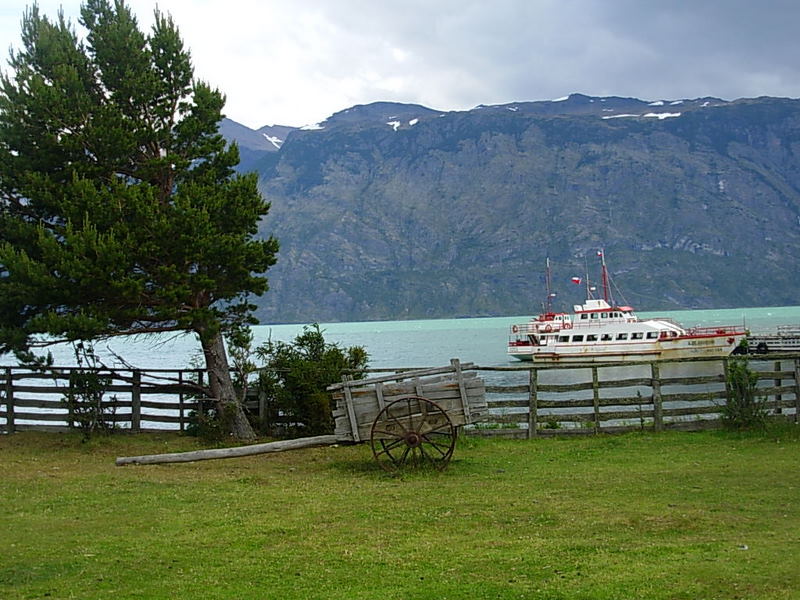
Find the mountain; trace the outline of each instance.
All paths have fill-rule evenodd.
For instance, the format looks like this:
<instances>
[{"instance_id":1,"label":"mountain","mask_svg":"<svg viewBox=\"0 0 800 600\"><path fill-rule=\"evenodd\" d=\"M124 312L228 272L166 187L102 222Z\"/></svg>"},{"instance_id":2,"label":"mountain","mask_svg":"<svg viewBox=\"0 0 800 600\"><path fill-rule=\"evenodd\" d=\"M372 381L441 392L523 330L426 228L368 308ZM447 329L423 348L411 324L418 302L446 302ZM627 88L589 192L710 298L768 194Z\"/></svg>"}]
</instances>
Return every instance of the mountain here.
<instances>
[{"instance_id":1,"label":"mountain","mask_svg":"<svg viewBox=\"0 0 800 600\"><path fill-rule=\"evenodd\" d=\"M351 107L312 127L288 131L280 148L254 148L249 164L259 171L261 189L273 206L261 226L262 234L274 234L281 242L278 264L269 271L270 291L260 300L259 317L265 322L360 320L530 314L544 301L543 273L546 256L552 260L558 308L582 301L581 289L569 282L573 275L597 277L596 250L603 247L621 299L641 310L782 305L797 305L800 267L800 100L761 97L728 102L717 98L654 101L574 94L565 99L478 107L468 111L442 112L420 106L385 102Z\"/></svg>"},{"instance_id":2,"label":"mountain","mask_svg":"<svg viewBox=\"0 0 800 600\"><path fill-rule=\"evenodd\" d=\"M244 172L258 170L260 161L264 154L276 152L280 149L288 134L296 128L279 125L267 125L257 130L253 130L230 119L223 119L220 125L220 132L228 141L234 141L238 144L240 155L240 169Z\"/></svg>"}]
</instances>

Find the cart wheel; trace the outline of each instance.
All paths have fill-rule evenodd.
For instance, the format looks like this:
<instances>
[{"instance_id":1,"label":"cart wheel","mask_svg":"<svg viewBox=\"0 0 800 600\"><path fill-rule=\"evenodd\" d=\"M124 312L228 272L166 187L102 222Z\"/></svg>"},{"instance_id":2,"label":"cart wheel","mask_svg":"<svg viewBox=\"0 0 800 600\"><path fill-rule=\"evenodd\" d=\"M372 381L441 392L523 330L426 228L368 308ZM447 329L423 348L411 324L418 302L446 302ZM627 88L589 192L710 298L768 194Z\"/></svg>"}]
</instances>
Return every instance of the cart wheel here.
<instances>
[{"instance_id":1,"label":"cart wheel","mask_svg":"<svg viewBox=\"0 0 800 600\"><path fill-rule=\"evenodd\" d=\"M419 396L410 396L388 403L376 416L371 429L370 441L374 457L383 469L392 472L407 465L418 466L427 464L441 470L447 466L454 450L456 437L456 430L447 414L437 403Z\"/></svg>"}]
</instances>

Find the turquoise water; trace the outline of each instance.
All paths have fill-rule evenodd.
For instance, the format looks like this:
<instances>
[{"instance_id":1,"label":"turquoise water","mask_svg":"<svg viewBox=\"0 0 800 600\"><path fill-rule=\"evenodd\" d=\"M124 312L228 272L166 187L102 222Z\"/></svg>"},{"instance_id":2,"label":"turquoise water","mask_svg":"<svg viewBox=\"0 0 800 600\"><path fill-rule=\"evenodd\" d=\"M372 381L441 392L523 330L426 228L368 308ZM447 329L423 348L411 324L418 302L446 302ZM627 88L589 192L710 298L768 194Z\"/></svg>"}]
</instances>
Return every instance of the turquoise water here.
<instances>
[{"instance_id":1,"label":"turquoise water","mask_svg":"<svg viewBox=\"0 0 800 600\"><path fill-rule=\"evenodd\" d=\"M463 362L473 362L480 366L495 366L515 364L505 353L509 325L526 322L530 316L511 317L340 323L322 324L326 340L345 346L359 345L365 347L370 356L370 366L375 368L394 367L421 367L445 365L452 358L458 358ZM193 336L163 336L159 338L117 339L99 343L97 348L108 366L122 366L113 353L123 356L128 363L140 368L183 368L202 365L199 345ZM686 326L744 325L754 332L774 330L778 325L800 324L800 306L782 307L706 310L665 311L649 313L639 313L640 317L669 317ZM302 331L302 325L264 325L253 328L256 345L268 339L290 341ZM62 366L74 365L71 350L57 347L53 352L56 364ZM12 357L0 357L0 364L14 364Z\"/></svg>"}]
</instances>

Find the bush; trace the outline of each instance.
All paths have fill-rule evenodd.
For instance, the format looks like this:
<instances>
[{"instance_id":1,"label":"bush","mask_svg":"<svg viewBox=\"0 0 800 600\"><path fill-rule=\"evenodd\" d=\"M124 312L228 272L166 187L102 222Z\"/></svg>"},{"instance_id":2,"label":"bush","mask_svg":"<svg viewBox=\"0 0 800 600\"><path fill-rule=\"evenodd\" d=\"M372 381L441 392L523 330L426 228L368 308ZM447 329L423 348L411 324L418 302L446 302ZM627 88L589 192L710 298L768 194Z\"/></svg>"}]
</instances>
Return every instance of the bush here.
<instances>
[{"instance_id":1,"label":"bush","mask_svg":"<svg viewBox=\"0 0 800 600\"><path fill-rule=\"evenodd\" d=\"M203 405L200 411L191 411L188 416L189 423L186 428L186 435L197 437L205 442L210 443L220 442L230 437L231 424L234 408L230 407L223 408L222 412L219 411L216 402L204 399L199 402Z\"/></svg>"},{"instance_id":2,"label":"bush","mask_svg":"<svg viewBox=\"0 0 800 600\"><path fill-rule=\"evenodd\" d=\"M115 427L114 418L116 411L116 396L112 396L110 401L104 401L106 391L111 384L111 378L107 376L100 376L98 369L99 361L91 345L87 346L79 342L74 348L75 355L79 368L71 372L69 378L69 386L62 399L62 403L66 405L70 415L70 421L80 429L83 435L83 441L88 441L95 432L111 433Z\"/></svg>"},{"instance_id":3,"label":"bush","mask_svg":"<svg viewBox=\"0 0 800 600\"><path fill-rule=\"evenodd\" d=\"M722 408L722 421L728 428L741 430L765 425L768 415L765 398L758 398L757 393L758 374L750 369L746 358L729 360L727 367L728 398L726 403Z\"/></svg>"},{"instance_id":4,"label":"bush","mask_svg":"<svg viewBox=\"0 0 800 600\"><path fill-rule=\"evenodd\" d=\"M319 435L333 432L334 425L329 393L325 390L328 386L341 380L344 374L349 373L355 378L361 378L369 356L363 347L357 346L342 349L338 345L325 342L322 330L318 324L303 327L303 332L291 343L268 341L254 351L264 363L255 385L259 393L266 397L268 410L259 426L263 433L293 435Z\"/></svg>"}]
</instances>

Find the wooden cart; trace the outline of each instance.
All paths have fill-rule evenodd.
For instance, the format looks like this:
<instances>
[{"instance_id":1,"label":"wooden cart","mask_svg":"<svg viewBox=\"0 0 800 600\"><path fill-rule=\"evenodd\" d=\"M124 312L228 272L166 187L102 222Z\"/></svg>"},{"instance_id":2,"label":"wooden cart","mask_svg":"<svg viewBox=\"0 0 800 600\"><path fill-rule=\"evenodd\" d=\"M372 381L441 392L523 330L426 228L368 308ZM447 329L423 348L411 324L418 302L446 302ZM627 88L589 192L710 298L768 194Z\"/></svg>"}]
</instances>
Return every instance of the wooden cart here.
<instances>
[{"instance_id":1,"label":"wooden cart","mask_svg":"<svg viewBox=\"0 0 800 600\"><path fill-rule=\"evenodd\" d=\"M369 442L376 461L388 472L406 465L415 466L429 464L439 469L445 468L452 456L459 427L476 421L487 414L484 383L472 369L473 363L462 364L455 358L445 367L410 371L379 377L358 380L346 379L329 387L335 401L335 437L342 442Z\"/></svg>"}]
</instances>

